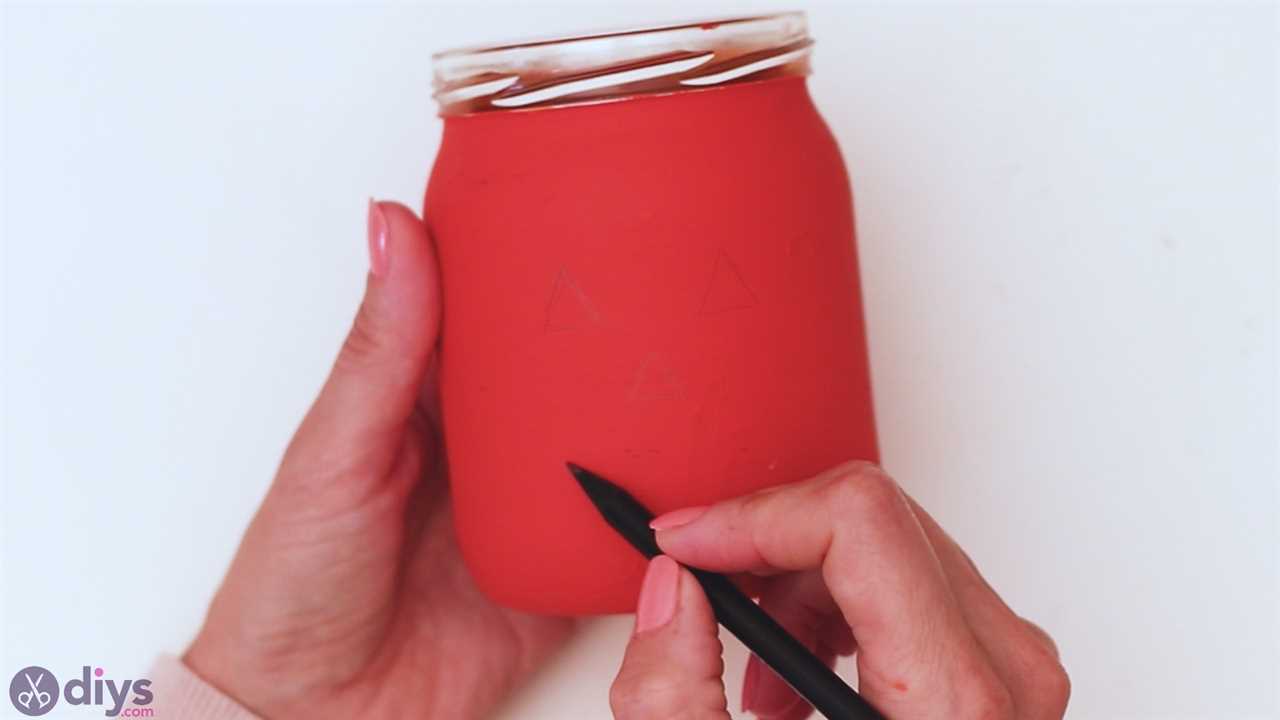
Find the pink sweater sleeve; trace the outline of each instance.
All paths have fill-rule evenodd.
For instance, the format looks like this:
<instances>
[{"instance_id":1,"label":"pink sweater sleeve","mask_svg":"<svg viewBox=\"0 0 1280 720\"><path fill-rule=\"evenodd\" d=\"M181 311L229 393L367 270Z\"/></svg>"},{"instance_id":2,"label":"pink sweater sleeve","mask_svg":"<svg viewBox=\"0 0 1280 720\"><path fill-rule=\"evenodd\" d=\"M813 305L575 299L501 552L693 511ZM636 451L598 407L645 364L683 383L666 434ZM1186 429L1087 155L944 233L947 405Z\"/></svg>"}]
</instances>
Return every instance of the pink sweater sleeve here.
<instances>
[{"instance_id":1,"label":"pink sweater sleeve","mask_svg":"<svg viewBox=\"0 0 1280 720\"><path fill-rule=\"evenodd\" d=\"M186 720L259 720L256 716L243 708L234 700L204 681L173 655L161 655L154 663L148 676L152 683L153 700L150 705L156 718L170 718Z\"/></svg>"}]
</instances>

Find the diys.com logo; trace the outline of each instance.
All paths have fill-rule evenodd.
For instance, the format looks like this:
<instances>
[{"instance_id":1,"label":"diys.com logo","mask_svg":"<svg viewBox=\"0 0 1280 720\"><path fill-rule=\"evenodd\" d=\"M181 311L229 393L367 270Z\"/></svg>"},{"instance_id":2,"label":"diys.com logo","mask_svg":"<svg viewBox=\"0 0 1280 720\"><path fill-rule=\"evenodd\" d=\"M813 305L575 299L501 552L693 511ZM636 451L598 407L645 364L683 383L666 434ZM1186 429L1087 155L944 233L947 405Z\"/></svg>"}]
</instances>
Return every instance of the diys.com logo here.
<instances>
[{"instance_id":1,"label":"diys.com logo","mask_svg":"<svg viewBox=\"0 0 1280 720\"><path fill-rule=\"evenodd\" d=\"M62 686L51 671L40 666L30 666L20 670L14 675L9 687L9 696L14 707L23 715L34 717L46 715L61 701L68 706L103 707L106 717L154 717L154 712L149 706L154 700L150 679L118 681L104 677L104 668L82 667L81 675L68 681Z\"/></svg>"}]
</instances>

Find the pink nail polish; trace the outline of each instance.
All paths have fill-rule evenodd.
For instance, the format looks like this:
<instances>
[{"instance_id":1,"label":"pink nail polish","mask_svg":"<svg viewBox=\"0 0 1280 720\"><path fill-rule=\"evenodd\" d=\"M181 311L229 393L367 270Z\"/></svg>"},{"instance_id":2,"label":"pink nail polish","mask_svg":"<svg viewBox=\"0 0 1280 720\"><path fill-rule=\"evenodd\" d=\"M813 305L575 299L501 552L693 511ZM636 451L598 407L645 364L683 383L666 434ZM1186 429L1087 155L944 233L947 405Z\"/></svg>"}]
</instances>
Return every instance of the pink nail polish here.
<instances>
[{"instance_id":1,"label":"pink nail polish","mask_svg":"<svg viewBox=\"0 0 1280 720\"><path fill-rule=\"evenodd\" d=\"M751 712L756 700L756 689L759 679L760 668L758 662L753 659L749 659L744 675L741 699L741 712Z\"/></svg>"},{"instance_id":2,"label":"pink nail polish","mask_svg":"<svg viewBox=\"0 0 1280 720\"><path fill-rule=\"evenodd\" d=\"M387 245L388 225L386 217L380 205L372 199L369 199L367 227L368 235L368 248L370 259L370 272L376 277L382 277L386 275L389 265L389 259L387 251Z\"/></svg>"},{"instance_id":3,"label":"pink nail polish","mask_svg":"<svg viewBox=\"0 0 1280 720\"><path fill-rule=\"evenodd\" d=\"M695 506L668 512L653 519L650 523L650 528L654 530L670 530L691 523L706 512L710 508L707 506Z\"/></svg>"},{"instance_id":4,"label":"pink nail polish","mask_svg":"<svg viewBox=\"0 0 1280 720\"><path fill-rule=\"evenodd\" d=\"M635 630L637 634L662 627L670 621L674 614L676 608L680 569L677 563L665 555L659 555L650 560L643 582L637 605Z\"/></svg>"}]
</instances>

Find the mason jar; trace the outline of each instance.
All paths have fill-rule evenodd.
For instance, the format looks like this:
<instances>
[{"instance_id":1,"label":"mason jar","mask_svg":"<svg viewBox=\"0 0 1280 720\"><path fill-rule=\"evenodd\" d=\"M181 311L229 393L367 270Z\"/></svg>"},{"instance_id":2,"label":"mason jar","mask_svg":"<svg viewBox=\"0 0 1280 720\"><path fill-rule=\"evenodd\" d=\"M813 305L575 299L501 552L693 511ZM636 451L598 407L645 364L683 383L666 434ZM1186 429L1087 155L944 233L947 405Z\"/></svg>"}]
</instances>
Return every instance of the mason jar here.
<instances>
[{"instance_id":1,"label":"mason jar","mask_svg":"<svg viewBox=\"0 0 1280 720\"><path fill-rule=\"evenodd\" d=\"M424 212L439 253L444 303L440 364L441 402L457 537L466 565L483 592L505 606L540 613L583 615L633 611L645 559L606 525L565 468L575 461L624 487L656 513L707 503L807 477L847 459L878 460L850 190L839 147L810 98L806 83L812 46L802 13L789 13L443 52L434 56L435 89L445 130L427 189Z\"/></svg>"}]
</instances>

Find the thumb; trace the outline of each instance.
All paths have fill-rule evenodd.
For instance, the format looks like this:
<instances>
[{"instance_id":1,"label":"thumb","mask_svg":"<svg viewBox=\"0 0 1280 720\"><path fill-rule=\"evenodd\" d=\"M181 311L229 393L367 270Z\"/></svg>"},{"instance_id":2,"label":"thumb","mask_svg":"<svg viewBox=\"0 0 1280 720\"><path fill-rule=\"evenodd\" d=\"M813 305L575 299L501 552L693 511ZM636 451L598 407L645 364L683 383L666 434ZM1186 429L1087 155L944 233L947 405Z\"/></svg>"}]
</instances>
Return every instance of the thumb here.
<instances>
[{"instance_id":1,"label":"thumb","mask_svg":"<svg viewBox=\"0 0 1280 720\"><path fill-rule=\"evenodd\" d=\"M665 720L676 717L698 720L730 720L721 676L723 671L722 650L712 609L696 579L666 555L659 555L650 561L643 583L637 607L635 631L630 641L620 670L611 688L610 705L617 720Z\"/></svg>"},{"instance_id":2,"label":"thumb","mask_svg":"<svg viewBox=\"0 0 1280 720\"><path fill-rule=\"evenodd\" d=\"M369 201L368 234L370 265L365 294L352 326L323 389L301 425L288 454L305 458L331 471L341 468L379 477L391 469L422 386L437 339L440 313L440 286L435 255L425 224L408 208L397 203Z\"/></svg>"}]
</instances>

